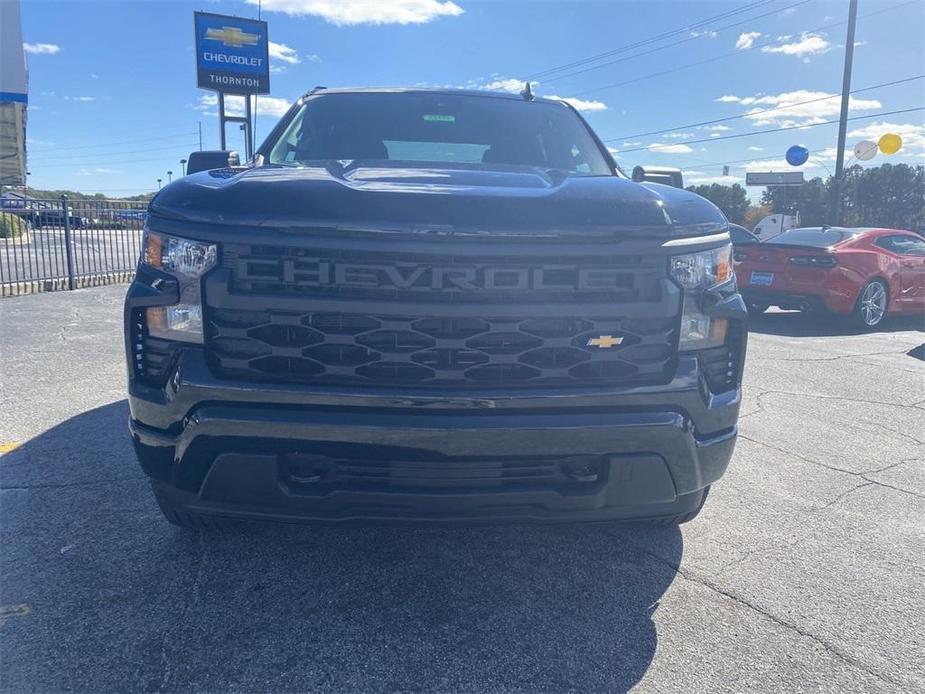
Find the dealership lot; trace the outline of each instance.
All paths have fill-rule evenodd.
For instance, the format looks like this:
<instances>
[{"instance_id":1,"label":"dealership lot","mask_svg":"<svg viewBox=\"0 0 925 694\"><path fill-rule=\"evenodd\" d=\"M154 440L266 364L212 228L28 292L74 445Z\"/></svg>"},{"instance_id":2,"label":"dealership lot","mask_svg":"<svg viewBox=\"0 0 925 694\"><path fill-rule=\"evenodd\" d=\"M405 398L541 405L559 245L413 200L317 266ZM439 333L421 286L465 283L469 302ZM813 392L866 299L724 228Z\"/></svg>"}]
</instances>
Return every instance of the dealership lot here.
<instances>
[{"instance_id":1,"label":"dealership lot","mask_svg":"<svg viewBox=\"0 0 925 694\"><path fill-rule=\"evenodd\" d=\"M921 321L889 322L880 333L864 334L798 314L772 313L754 322L747 360L741 436L731 469L713 491L701 518L679 530L616 525L442 530L382 528L325 529L258 526L220 533L183 532L162 521L132 454L126 431L120 303L125 287L108 287L0 300L0 411L2 547L0 558L0 687L5 691L307 691L618 691L637 685L640 691L908 691L925 689L925 374Z\"/></svg>"}]
</instances>

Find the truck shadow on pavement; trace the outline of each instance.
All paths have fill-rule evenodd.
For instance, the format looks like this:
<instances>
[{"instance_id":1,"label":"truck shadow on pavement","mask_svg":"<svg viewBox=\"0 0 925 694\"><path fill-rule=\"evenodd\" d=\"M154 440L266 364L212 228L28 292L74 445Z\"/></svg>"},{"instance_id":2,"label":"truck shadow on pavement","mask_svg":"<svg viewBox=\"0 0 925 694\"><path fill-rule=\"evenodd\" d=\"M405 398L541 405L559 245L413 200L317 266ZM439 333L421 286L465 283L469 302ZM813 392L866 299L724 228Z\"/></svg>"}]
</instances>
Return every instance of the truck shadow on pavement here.
<instances>
[{"instance_id":1,"label":"truck shadow on pavement","mask_svg":"<svg viewBox=\"0 0 925 694\"><path fill-rule=\"evenodd\" d=\"M654 657L658 639L653 616L659 600L676 575L683 549L681 531L625 525L517 526L454 529L338 528L245 525L221 532L179 530L163 521L136 464L126 431L127 404L123 400L71 418L0 458L2 477L2 573L0 604L29 605L29 614L3 624L4 664L0 685L5 691L315 691L626 691L643 677Z\"/></svg>"},{"instance_id":2,"label":"truck shadow on pavement","mask_svg":"<svg viewBox=\"0 0 925 694\"><path fill-rule=\"evenodd\" d=\"M789 337L810 337L843 336L909 331L925 331L925 316L891 316L884 319L881 325L869 330L855 325L849 317L817 313L804 313L797 311L780 311L767 313L748 317L748 332Z\"/></svg>"}]
</instances>

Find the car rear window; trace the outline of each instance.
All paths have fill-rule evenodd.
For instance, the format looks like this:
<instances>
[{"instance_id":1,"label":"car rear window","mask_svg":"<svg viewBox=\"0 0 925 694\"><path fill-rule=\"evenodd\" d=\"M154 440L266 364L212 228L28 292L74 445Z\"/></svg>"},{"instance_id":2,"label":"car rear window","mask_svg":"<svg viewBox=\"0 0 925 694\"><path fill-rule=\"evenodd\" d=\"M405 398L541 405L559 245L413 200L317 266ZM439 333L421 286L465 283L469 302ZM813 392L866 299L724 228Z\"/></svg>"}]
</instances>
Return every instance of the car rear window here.
<instances>
[{"instance_id":1,"label":"car rear window","mask_svg":"<svg viewBox=\"0 0 925 694\"><path fill-rule=\"evenodd\" d=\"M793 245L820 248L826 248L837 244L856 236L859 232L849 229L825 228L801 228L787 231L767 241L767 244Z\"/></svg>"},{"instance_id":2,"label":"car rear window","mask_svg":"<svg viewBox=\"0 0 925 694\"><path fill-rule=\"evenodd\" d=\"M473 95L413 92L321 94L307 100L271 148L269 159L271 163L295 166L327 161L384 160L414 163L471 164L494 164L558 169L573 175L613 175L610 167L588 128L578 116L564 104Z\"/></svg>"}]
</instances>

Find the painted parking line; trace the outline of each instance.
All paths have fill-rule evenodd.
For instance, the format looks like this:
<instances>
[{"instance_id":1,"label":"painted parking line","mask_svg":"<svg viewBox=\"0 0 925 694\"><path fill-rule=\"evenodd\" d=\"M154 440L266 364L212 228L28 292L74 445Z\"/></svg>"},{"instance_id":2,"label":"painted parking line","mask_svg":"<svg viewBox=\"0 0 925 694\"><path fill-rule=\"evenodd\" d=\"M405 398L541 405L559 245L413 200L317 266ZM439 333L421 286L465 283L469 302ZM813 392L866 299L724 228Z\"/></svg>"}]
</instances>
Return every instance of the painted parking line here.
<instances>
[{"instance_id":1,"label":"painted parking line","mask_svg":"<svg viewBox=\"0 0 925 694\"><path fill-rule=\"evenodd\" d=\"M0 442L0 454L8 453L18 448L23 444L19 441L7 441L5 442Z\"/></svg>"},{"instance_id":2,"label":"painted parking line","mask_svg":"<svg viewBox=\"0 0 925 694\"><path fill-rule=\"evenodd\" d=\"M1 628L9 617L23 617L31 614L31 607L27 604L20 604L16 605L0 605L0 626Z\"/></svg>"}]
</instances>

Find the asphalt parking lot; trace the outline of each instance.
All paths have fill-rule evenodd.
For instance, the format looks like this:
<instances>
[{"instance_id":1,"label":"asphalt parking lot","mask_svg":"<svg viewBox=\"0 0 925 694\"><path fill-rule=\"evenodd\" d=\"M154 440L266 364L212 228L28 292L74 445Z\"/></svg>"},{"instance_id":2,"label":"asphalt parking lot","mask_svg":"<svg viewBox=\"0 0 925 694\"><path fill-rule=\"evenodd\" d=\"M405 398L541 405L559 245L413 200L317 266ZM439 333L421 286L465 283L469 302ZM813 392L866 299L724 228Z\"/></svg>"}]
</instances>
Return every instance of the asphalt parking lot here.
<instances>
[{"instance_id":1,"label":"asphalt parking lot","mask_svg":"<svg viewBox=\"0 0 925 694\"><path fill-rule=\"evenodd\" d=\"M131 451L126 429L120 304L125 288L118 286L0 300L0 446L2 537L0 588L0 689L5 692L102 691L545 691L610 692L626 690L702 692L781 691L925 691L925 368L921 320L890 324L881 332L860 335L827 320L776 312L756 321L750 338L741 434L733 463L698 519L678 530L612 525L441 530L380 528L326 529L256 526L215 533L182 531L162 521Z\"/></svg>"}]
</instances>

